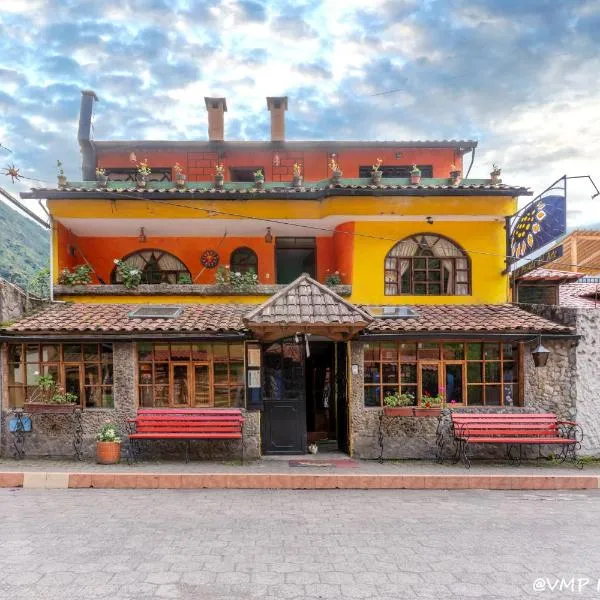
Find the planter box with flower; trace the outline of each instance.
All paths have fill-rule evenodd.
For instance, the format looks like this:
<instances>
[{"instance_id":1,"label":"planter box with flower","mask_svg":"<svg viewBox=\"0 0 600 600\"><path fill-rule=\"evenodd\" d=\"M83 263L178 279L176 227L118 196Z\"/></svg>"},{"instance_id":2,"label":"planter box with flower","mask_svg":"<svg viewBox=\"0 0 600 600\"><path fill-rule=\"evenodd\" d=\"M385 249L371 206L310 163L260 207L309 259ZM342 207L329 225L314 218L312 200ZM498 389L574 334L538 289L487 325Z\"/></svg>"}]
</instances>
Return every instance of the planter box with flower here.
<instances>
[{"instance_id":1,"label":"planter box with flower","mask_svg":"<svg viewBox=\"0 0 600 600\"><path fill-rule=\"evenodd\" d=\"M58 386L51 375L40 375L37 386L34 390L29 399L24 403L24 412L31 414L69 414L73 413L75 409L79 407L79 399L77 395L66 391L63 387ZM35 375L40 374L35 371Z\"/></svg>"},{"instance_id":2,"label":"planter box with flower","mask_svg":"<svg viewBox=\"0 0 600 600\"><path fill-rule=\"evenodd\" d=\"M90 284L92 280L92 269L86 264L76 265L72 270L66 268L62 269L59 275L58 283L61 285L72 286L85 286Z\"/></svg>"},{"instance_id":3,"label":"planter box with flower","mask_svg":"<svg viewBox=\"0 0 600 600\"><path fill-rule=\"evenodd\" d=\"M96 438L96 454L97 462L104 465L115 464L119 462L121 453L121 439L119 436L116 426L112 424L105 424L97 435Z\"/></svg>"},{"instance_id":4,"label":"planter box with flower","mask_svg":"<svg viewBox=\"0 0 600 600\"><path fill-rule=\"evenodd\" d=\"M441 411L444 399L441 393L434 397L423 395L419 403L416 403L414 395L409 393L403 394L389 395L384 398L384 415L388 417L414 416L417 417L435 417L439 416Z\"/></svg>"},{"instance_id":5,"label":"planter box with flower","mask_svg":"<svg viewBox=\"0 0 600 600\"><path fill-rule=\"evenodd\" d=\"M228 265L225 266L221 265L216 271L215 276L215 282L217 286L222 287L224 292L245 293L252 293L256 288L258 284L258 277L254 270L250 269L246 272L231 271Z\"/></svg>"},{"instance_id":6,"label":"planter box with flower","mask_svg":"<svg viewBox=\"0 0 600 600\"><path fill-rule=\"evenodd\" d=\"M141 284L142 270L119 259L114 259L114 263L116 267L117 272L122 280L124 286L128 289L136 288Z\"/></svg>"}]
</instances>

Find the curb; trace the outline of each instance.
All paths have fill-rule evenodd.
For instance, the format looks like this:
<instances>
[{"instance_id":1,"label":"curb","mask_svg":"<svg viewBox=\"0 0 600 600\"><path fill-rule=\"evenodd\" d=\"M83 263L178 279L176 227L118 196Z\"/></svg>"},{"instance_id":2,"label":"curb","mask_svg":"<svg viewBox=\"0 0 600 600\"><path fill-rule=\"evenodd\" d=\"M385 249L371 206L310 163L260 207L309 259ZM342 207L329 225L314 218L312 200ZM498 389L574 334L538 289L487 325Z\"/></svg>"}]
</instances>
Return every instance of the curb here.
<instances>
[{"instance_id":1,"label":"curb","mask_svg":"<svg viewBox=\"0 0 600 600\"><path fill-rule=\"evenodd\" d=\"M416 489L444 489L535 490L568 490L599 489L600 477L596 475L547 475L541 476L517 475L375 475L345 474L341 475L321 474L245 474L225 473L187 474L109 473L67 473L34 471L30 472L0 472L0 488L51 489L207 489Z\"/></svg>"}]
</instances>

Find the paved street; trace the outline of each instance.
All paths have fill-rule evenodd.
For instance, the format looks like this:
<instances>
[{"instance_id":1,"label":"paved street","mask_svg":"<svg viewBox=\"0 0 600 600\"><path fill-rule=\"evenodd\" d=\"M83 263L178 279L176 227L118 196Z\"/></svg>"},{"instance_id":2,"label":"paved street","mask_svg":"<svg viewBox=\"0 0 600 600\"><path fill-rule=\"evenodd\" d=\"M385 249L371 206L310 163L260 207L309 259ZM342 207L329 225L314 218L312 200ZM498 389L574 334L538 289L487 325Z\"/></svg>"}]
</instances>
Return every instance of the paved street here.
<instances>
[{"instance_id":1,"label":"paved street","mask_svg":"<svg viewBox=\"0 0 600 600\"><path fill-rule=\"evenodd\" d=\"M597 598L600 573L600 494L596 492L389 491L125 490L0 490L0 599L118 600L156 598L208 599L267 598L272 599L371 598L379 600L469 598Z\"/></svg>"}]
</instances>

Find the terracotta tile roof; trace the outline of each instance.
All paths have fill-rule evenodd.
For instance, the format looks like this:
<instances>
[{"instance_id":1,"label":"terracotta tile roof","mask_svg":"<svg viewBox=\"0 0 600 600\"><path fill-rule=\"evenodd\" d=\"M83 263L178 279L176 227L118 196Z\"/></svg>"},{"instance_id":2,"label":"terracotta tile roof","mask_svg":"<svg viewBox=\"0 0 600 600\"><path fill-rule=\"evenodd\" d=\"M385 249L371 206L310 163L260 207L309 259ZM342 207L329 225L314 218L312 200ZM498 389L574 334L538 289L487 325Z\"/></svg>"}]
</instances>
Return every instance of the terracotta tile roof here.
<instances>
[{"instance_id":1,"label":"terracotta tile roof","mask_svg":"<svg viewBox=\"0 0 600 600\"><path fill-rule=\"evenodd\" d=\"M372 316L360 308L349 303L326 286L316 281L306 274L304 274L256 308L249 312L243 320L246 325L294 324L355 325L365 326L373 320Z\"/></svg>"},{"instance_id":2,"label":"terracotta tile roof","mask_svg":"<svg viewBox=\"0 0 600 600\"><path fill-rule=\"evenodd\" d=\"M537 268L517 278L520 281L562 281L560 282L575 281L585 275L582 273L542 268Z\"/></svg>"},{"instance_id":3,"label":"terracotta tile roof","mask_svg":"<svg viewBox=\"0 0 600 600\"><path fill-rule=\"evenodd\" d=\"M203 332L216 333L245 331L241 316L248 311L248 305L224 304L193 304L183 305L183 310L177 318L130 318L128 314L140 306L140 304L98 304L76 303L56 303L17 322L5 329L8 333L25 332L50 332L54 333L85 332L125 333L132 332Z\"/></svg>"},{"instance_id":4,"label":"terracotta tile roof","mask_svg":"<svg viewBox=\"0 0 600 600\"><path fill-rule=\"evenodd\" d=\"M355 330L365 329L369 333L441 332L490 333L571 333L569 328L532 314L513 305L419 305L411 306L417 313L417 317L393 319L387 318L375 318L368 325L370 316L364 311L369 307L354 307L340 298L341 302L330 303L329 296L322 294L322 302L317 302L304 313L300 305L287 301L295 296L287 296L284 305L276 300L266 312L259 310L264 304L250 312L252 306L240 304L195 304L183 305L183 310L179 317L171 319L132 319L127 315L141 304L112 304L56 303L18 321L4 330L8 334L60 334L79 333L94 334L163 333L200 334L247 333L244 316L248 315L252 320L259 319L258 323L264 325L282 322L284 309L288 318L296 318L304 325L329 323L348 326ZM306 293L323 294L321 289L316 293L310 284Z\"/></svg>"},{"instance_id":5,"label":"terracotta tile roof","mask_svg":"<svg viewBox=\"0 0 600 600\"><path fill-rule=\"evenodd\" d=\"M576 308L600 308L600 284L592 283L569 283L559 286L559 302L561 306Z\"/></svg>"},{"instance_id":6,"label":"terracotta tile roof","mask_svg":"<svg viewBox=\"0 0 600 600\"><path fill-rule=\"evenodd\" d=\"M572 333L572 329L528 312L514 305L508 304L500 305L414 305L409 307L416 311L418 317L393 319L387 318L378 318L366 328L368 333L417 332L442 332L489 333L493 332L502 333L520 333L529 332L533 333L554 332Z\"/></svg>"}]
</instances>

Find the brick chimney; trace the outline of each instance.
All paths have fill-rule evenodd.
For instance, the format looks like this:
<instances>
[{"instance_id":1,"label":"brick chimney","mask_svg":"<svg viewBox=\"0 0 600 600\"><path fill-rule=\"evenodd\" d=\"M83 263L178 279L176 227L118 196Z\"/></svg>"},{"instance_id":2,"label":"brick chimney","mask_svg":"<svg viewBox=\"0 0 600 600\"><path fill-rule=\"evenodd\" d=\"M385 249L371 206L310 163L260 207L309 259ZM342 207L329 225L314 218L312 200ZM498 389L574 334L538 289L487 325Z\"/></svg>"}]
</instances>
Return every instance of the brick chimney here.
<instances>
[{"instance_id":1,"label":"brick chimney","mask_svg":"<svg viewBox=\"0 0 600 600\"><path fill-rule=\"evenodd\" d=\"M285 141L285 116L284 114L288 106L288 96L282 97L267 97L267 105L268 109L271 113L271 141L276 141L281 142Z\"/></svg>"},{"instance_id":2,"label":"brick chimney","mask_svg":"<svg viewBox=\"0 0 600 600\"><path fill-rule=\"evenodd\" d=\"M208 129L209 141L224 141L224 114L227 110L226 99L223 97L205 97L205 102L208 114Z\"/></svg>"}]
</instances>

